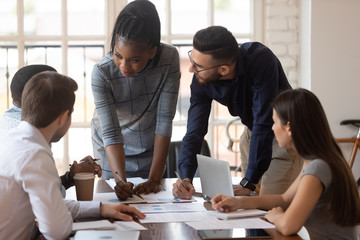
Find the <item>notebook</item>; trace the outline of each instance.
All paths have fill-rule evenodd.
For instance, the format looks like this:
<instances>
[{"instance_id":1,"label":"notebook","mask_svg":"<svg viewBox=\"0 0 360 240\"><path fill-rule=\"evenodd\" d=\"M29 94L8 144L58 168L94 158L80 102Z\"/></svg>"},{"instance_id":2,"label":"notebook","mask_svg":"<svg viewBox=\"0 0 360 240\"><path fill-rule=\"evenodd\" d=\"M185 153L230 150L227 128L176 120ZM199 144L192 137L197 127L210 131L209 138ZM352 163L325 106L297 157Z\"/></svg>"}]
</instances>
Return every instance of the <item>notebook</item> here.
<instances>
[{"instance_id":1,"label":"notebook","mask_svg":"<svg viewBox=\"0 0 360 240\"><path fill-rule=\"evenodd\" d=\"M208 201L217 194L221 194L229 196L234 196L231 176L230 171L230 164L226 161L220 160L213 158L197 154L197 159L200 177L200 180L204 199Z\"/></svg>"},{"instance_id":2,"label":"notebook","mask_svg":"<svg viewBox=\"0 0 360 240\"><path fill-rule=\"evenodd\" d=\"M223 212L213 211L209 211L208 213L213 215L220 219L224 219L224 220L236 218L243 218L252 217L263 216L268 212L266 211L255 209L238 209L237 211L227 212L228 213Z\"/></svg>"},{"instance_id":3,"label":"notebook","mask_svg":"<svg viewBox=\"0 0 360 240\"><path fill-rule=\"evenodd\" d=\"M140 231L128 231L108 230L85 230L81 231L77 231L74 237L74 240L102 240L107 239L107 240L111 239L118 240L138 240L140 235Z\"/></svg>"}]
</instances>

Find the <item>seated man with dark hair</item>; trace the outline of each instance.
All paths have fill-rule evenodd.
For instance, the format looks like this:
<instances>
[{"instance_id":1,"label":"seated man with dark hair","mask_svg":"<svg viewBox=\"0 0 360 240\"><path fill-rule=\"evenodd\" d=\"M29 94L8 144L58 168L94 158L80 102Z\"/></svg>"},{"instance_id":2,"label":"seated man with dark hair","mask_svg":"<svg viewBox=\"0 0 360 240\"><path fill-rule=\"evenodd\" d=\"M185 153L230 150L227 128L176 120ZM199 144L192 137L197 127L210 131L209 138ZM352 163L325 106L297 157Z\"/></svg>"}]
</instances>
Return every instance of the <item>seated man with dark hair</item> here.
<instances>
[{"instance_id":1,"label":"seated man with dark hair","mask_svg":"<svg viewBox=\"0 0 360 240\"><path fill-rule=\"evenodd\" d=\"M52 67L47 65L38 64L32 65L25 66L19 69L14 75L11 82L10 87L12 99L12 107L5 111L2 117L0 117L0 134L3 135L7 133L10 129L15 128L20 124L21 120L21 99L24 87L27 82L35 75L41 72L48 71L58 72ZM73 178L75 173L84 172L95 172L100 178L102 173L100 165L96 164L93 160L91 156L87 156L81 160L79 165L75 160L73 163L69 171L68 171L63 175L61 177L62 186L61 187L61 191L64 198L67 189L75 184Z\"/></svg>"},{"instance_id":2,"label":"seated man with dark hair","mask_svg":"<svg viewBox=\"0 0 360 240\"><path fill-rule=\"evenodd\" d=\"M46 71L38 74L31 78L25 86L22 97L22 110L21 117L22 121L17 128L11 130L6 134L0 136L0 234L2 239L26 239L29 235L34 219L37 218L40 231L46 239L64 239L68 237L72 230L73 219L88 217L99 217L132 220L131 216L126 213L142 218L146 216L134 208L121 204L103 204L97 201L83 202L63 200L60 191L60 182L51 149L51 143L59 141L66 133L70 126L77 87L76 82L70 78L55 72Z\"/></svg>"},{"instance_id":3,"label":"seated man with dark hair","mask_svg":"<svg viewBox=\"0 0 360 240\"><path fill-rule=\"evenodd\" d=\"M10 87L11 94L12 100L12 104L10 108L6 110L0 119L0 133L4 133L10 129L17 127L21 120L21 99L23 90L25 85L31 77L38 73L45 71L52 71L57 72L53 67L46 65L29 65L19 69L14 75L11 82Z\"/></svg>"}]
</instances>

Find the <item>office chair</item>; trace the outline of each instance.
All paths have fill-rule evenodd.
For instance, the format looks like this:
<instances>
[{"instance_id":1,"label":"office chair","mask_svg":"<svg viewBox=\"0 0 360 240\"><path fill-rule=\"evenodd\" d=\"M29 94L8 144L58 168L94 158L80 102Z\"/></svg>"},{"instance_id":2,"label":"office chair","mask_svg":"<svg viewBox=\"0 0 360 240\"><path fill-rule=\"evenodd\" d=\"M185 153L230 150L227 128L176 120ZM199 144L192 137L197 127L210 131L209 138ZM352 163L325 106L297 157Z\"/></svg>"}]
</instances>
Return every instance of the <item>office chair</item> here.
<instances>
[{"instance_id":1,"label":"office chair","mask_svg":"<svg viewBox=\"0 0 360 240\"><path fill-rule=\"evenodd\" d=\"M180 155L181 143L183 141L172 141L170 144L169 151L166 162L166 169L164 173L163 178L176 178L175 171L179 171L177 164ZM202 146L200 154L211 157L210 149L206 140L204 140ZM195 177L199 177L198 169L195 174Z\"/></svg>"},{"instance_id":2,"label":"office chair","mask_svg":"<svg viewBox=\"0 0 360 240\"><path fill-rule=\"evenodd\" d=\"M339 143L353 143L352 154L351 152L350 158L348 163L351 169L352 169L355 159L357 152L357 151L360 147L360 120L358 119L356 120L344 120L340 122L340 125L352 125L358 128L358 132L357 135L351 138L343 138L337 139L335 140ZM360 185L360 177L357 181L358 185Z\"/></svg>"}]
</instances>

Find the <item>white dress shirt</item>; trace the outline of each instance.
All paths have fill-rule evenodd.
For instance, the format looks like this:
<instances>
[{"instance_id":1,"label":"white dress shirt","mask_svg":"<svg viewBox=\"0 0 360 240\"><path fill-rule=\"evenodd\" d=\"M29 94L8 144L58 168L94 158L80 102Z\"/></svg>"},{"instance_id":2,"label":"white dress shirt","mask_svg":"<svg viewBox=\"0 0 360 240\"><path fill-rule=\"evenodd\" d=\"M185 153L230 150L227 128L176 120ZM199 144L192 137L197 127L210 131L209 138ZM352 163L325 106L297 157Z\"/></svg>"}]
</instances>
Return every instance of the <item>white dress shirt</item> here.
<instances>
[{"instance_id":1,"label":"white dress shirt","mask_svg":"<svg viewBox=\"0 0 360 240\"><path fill-rule=\"evenodd\" d=\"M21 122L21 108L18 107L12 104L10 108L4 112L4 113L0 118L0 136L5 134L12 129L17 127ZM66 190L64 186L62 185L60 185L61 195L62 193L63 198L67 197L66 196Z\"/></svg>"},{"instance_id":2,"label":"white dress shirt","mask_svg":"<svg viewBox=\"0 0 360 240\"><path fill-rule=\"evenodd\" d=\"M84 217L99 217L99 202L80 202L68 200L63 200L60 191L60 182L50 147L39 130L23 120L18 127L8 132L8 134L0 136L0 235L2 239L26 239L29 234L30 228L34 221L35 216L38 220L40 232L48 239L64 239L70 235L72 228L73 219Z\"/></svg>"}]
</instances>

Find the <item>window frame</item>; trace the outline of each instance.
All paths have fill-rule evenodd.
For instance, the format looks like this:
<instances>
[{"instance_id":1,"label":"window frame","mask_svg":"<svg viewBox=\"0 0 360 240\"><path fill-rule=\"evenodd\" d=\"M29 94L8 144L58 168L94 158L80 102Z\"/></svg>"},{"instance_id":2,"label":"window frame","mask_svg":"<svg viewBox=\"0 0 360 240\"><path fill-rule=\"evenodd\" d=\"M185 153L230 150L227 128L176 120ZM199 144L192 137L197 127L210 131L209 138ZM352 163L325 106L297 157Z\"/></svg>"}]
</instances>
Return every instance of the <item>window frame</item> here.
<instances>
[{"instance_id":1,"label":"window frame","mask_svg":"<svg viewBox=\"0 0 360 240\"><path fill-rule=\"evenodd\" d=\"M128 2L127 0L105 0L105 13L104 17L106 26L105 34L96 36L69 36L67 26L67 0L61 0L61 34L57 36L24 36L24 0L17 0L17 35L11 36L0 36L0 41L11 42L16 42L18 53L18 68L25 66L25 43L43 41L53 41L60 42L62 58L61 67L61 73L68 75L68 58L69 42L84 41L100 41L104 43L105 47L105 53L109 51L109 40L113 29L113 25L116 20L118 14ZM263 33L263 11L262 0L251 0L251 32L248 34L234 34L235 38L247 38L253 41L262 41ZM162 41L170 44L174 41L192 41L193 34L172 34L171 20L171 0L165 0L165 29L164 33L161 37ZM209 125L207 137L211 153L216 156L214 153L214 126L225 126L228 121L216 119L214 113L214 104L209 119ZM63 168L58 171L65 172L70 161L69 150L69 137L67 133L63 138L63 149L62 164ZM207 0L207 26L214 25L214 0ZM70 128L90 128L90 122L73 122ZM186 126L186 121L174 121L172 126Z\"/></svg>"}]
</instances>

